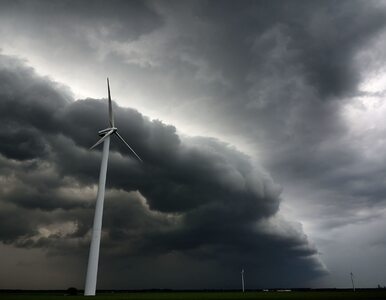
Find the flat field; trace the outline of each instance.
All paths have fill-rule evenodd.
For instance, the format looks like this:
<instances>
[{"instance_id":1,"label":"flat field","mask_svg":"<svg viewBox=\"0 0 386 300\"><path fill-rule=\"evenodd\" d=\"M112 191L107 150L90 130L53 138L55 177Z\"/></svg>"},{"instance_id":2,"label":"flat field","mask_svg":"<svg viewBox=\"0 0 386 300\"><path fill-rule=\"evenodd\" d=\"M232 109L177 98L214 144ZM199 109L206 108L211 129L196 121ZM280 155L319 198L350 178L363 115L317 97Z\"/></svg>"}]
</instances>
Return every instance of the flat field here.
<instances>
[{"instance_id":1,"label":"flat field","mask_svg":"<svg viewBox=\"0 0 386 300\"><path fill-rule=\"evenodd\" d=\"M366 299L373 300L371 299L386 300L386 290L368 290L364 291L302 291L280 292L271 291L267 292L247 292L243 293L239 292L132 292L126 293L122 292L108 293L98 293L96 297L91 297L92 299L105 300L162 300L166 299L175 300L219 300L223 299L227 300L250 299L269 299L276 300L294 299L305 300L309 299L322 300L336 300L340 299L345 300ZM35 300L84 299L84 295L71 296L67 296L63 293L40 293L36 292L28 293L17 292L17 293L6 292L0 293L0 300Z\"/></svg>"},{"instance_id":2,"label":"flat field","mask_svg":"<svg viewBox=\"0 0 386 300\"><path fill-rule=\"evenodd\" d=\"M166 299L175 300L219 300L224 299L228 300L251 299L257 300L262 299L280 300L290 299L309 300L307 299L324 300L336 300L340 299L345 300L357 299L376 300L386 300L386 290L368 290L366 291L302 291L280 292L271 291L267 292L247 292L243 293L239 292L132 292L126 293L122 292L108 293L98 293L96 297L91 297L91 299L108 300L162 300ZM61 300L65 299L68 300L85 299L84 295L71 296L67 296L63 293L39 293L35 292L31 293L0 293L0 300Z\"/></svg>"}]
</instances>

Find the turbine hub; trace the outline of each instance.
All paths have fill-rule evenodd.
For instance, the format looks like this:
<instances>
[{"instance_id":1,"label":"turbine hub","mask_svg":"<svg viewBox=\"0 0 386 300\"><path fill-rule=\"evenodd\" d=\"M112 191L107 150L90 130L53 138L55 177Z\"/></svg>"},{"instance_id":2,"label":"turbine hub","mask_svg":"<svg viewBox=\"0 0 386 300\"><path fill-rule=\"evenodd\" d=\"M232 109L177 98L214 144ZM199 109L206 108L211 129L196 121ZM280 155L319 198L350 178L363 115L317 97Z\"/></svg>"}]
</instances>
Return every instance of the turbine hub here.
<instances>
[{"instance_id":1,"label":"turbine hub","mask_svg":"<svg viewBox=\"0 0 386 300\"><path fill-rule=\"evenodd\" d=\"M98 131L98 135L101 136L103 136L110 131L111 131L112 129L114 134L117 130L117 128L115 127L111 127Z\"/></svg>"}]
</instances>

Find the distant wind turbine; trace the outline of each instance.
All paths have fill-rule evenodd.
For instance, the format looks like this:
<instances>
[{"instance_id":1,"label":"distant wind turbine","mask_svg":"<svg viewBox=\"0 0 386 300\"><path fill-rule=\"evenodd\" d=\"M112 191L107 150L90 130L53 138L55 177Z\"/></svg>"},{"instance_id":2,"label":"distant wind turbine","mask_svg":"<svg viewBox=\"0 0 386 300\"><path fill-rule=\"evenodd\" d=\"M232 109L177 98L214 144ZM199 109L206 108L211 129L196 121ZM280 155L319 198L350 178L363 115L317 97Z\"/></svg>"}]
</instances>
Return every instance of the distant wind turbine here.
<instances>
[{"instance_id":1,"label":"distant wind turbine","mask_svg":"<svg viewBox=\"0 0 386 300\"><path fill-rule=\"evenodd\" d=\"M91 242L88 263L84 296L95 296L97 276L98 265L100 244L104 199L106 178L108 158L109 154L110 136L114 134L125 144L138 159L142 162L141 158L137 154L126 142L119 134L115 126L110 92L109 80L107 77L108 97L109 119L109 127L98 132L101 137L90 149L92 149L103 142L103 150L102 159L99 178L99 182L96 203Z\"/></svg>"},{"instance_id":2,"label":"distant wind turbine","mask_svg":"<svg viewBox=\"0 0 386 300\"><path fill-rule=\"evenodd\" d=\"M241 274L242 288L242 292L245 292L244 281L244 269L242 269Z\"/></svg>"},{"instance_id":3,"label":"distant wind turbine","mask_svg":"<svg viewBox=\"0 0 386 300\"><path fill-rule=\"evenodd\" d=\"M351 272L350 273L352 283L353 291L355 292L354 278L354 274Z\"/></svg>"}]
</instances>

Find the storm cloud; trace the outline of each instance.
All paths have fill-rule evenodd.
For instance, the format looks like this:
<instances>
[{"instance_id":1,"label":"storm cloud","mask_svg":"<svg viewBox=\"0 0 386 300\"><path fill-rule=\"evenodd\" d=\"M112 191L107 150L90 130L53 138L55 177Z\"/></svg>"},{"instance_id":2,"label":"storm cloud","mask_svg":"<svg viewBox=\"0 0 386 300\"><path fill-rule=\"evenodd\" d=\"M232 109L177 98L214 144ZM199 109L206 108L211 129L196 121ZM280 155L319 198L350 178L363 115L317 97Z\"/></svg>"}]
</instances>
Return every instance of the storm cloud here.
<instances>
[{"instance_id":1,"label":"storm cloud","mask_svg":"<svg viewBox=\"0 0 386 300\"><path fill-rule=\"evenodd\" d=\"M185 278L192 282L191 286L177 284L173 281L161 283L170 287L235 287L231 280L242 266L248 266L249 273L256 278L256 285L284 285L294 283L300 278L312 278L326 272L318 259L316 248L310 244L299 224L292 224L278 215L281 188L270 179L268 174L255 165L249 157L230 145L213 138L178 136L175 127L146 117L131 108L122 108L115 104L114 109L120 132L141 156L145 163L139 163L117 140L113 140L109 164L105 215L103 233L101 265L111 261L114 268L102 276L109 283L109 276L126 277L132 272L117 266L132 263L137 257L145 267L153 260L162 266L155 273L167 272L168 264L176 264L175 268L198 261L204 266L206 261L215 271L224 273L214 281L209 279L213 271L196 279L197 270L186 271ZM7 244L25 248L41 248L55 256L78 255L84 258L87 253L101 150L89 151L88 147L97 139L96 131L106 125L107 100L88 99L74 101L66 89L46 78L40 76L18 59L2 55L0 72L1 84L0 95L2 127L1 135L7 137L1 144L1 178L4 187L1 193L1 240ZM294 279L272 280L284 270L291 273ZM126 287L122 281L117 280L113 287ZM154 283L156 287L163 287L160 283ZM269 276L263 273L270 269ZM135 263L137 269L141 264Z\"/></svg>"},{"instance_id":2,"label":"storm cloud","mask_svg":"<svg viewBox=\"0 0 386 300\"><path fill-rule=\"evenodd\" d=\"M118 140L112 139L101 267L104 287L127 287L127 276L132 287L185 287L187 281L196 287L230 287L242 264L253 278L256 288L275 283L304 286L313 277L312 286L349 286L348 268L361 275L358 284L373 288L385 277L378 261L384 261L385 195L385 112L385 7L383 1L111 1L0 1L0 45L4 54L0 61L1 167L1 219L2 253L32 253L31 262L41 261L46 252L60 267L85 265L101 150L87 151L97 138L96 132L107 125L104 77L111 77L115 113L120 132L144 158L145 164L138 163ZM318 252L330 271L328 276L316 277L326 271L317 260ZM147 276L153 268L169 271ZM277 274L287 274L289 269L296 274L278 278ZM123 274L120 281L107 274ZM75 282L84 281L81 273ZM132 273L140 274L135 282Z\"/></svg>"}]
</instances>

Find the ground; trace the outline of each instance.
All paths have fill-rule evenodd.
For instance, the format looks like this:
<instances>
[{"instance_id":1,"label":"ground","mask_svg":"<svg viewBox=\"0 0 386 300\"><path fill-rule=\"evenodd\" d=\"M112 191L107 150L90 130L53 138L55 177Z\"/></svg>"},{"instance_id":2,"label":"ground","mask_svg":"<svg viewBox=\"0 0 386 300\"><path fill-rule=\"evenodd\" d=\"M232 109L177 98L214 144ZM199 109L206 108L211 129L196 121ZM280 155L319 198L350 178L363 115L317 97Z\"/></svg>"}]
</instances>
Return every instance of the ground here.
<instances>
[{"instance_id":1,"label":"ground","mask_svg":"<svg viewBox=\"0 0 386 300\"><path fill-rule=\"evenodd\" d=\"M91 297L91 299L108 300L156 300L160 299L181 300L211 300L224 299L228 300L249 299L268 299L272 300L291 299L297 299L304 300L309 299L324 300L353 299L386 300L386 290L367 290L365 291L304 291L276 292L272 291L268 292L247 292L243 293L239 292L132 292L98 293L96 297ZM67 296L63 293L40 293L36 292L28 293L6 293L0 292L0 300L40 300L79 299L85 299L83 295L73 296Z\"/></svg>"}]
</instances>

